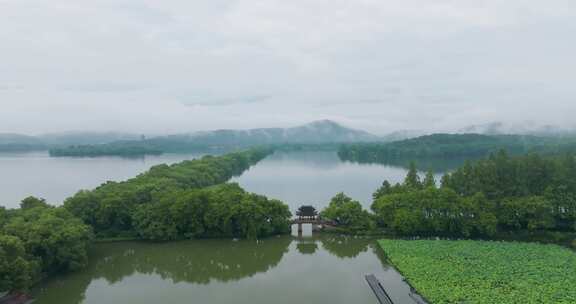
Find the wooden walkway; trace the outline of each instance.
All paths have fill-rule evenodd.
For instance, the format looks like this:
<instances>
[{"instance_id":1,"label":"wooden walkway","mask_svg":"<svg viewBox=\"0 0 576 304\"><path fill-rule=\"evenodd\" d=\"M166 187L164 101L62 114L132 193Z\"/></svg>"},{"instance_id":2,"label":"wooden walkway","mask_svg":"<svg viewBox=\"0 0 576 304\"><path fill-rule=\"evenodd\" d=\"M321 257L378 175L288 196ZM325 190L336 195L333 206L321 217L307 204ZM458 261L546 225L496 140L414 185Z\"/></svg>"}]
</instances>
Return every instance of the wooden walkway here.
<instances>
[{"instance_id":1,"label":"wooden walkway","mask_svg":"<svg viewBox=\"0 0 576 304\"><path fill-rule=\"evenodd\" d=\"M367 282L373 291L377 298L380 304L394 304L382 285L378 279L372 274L368 275L366 275L365 278Z\"/></svg>"}]
</instances>

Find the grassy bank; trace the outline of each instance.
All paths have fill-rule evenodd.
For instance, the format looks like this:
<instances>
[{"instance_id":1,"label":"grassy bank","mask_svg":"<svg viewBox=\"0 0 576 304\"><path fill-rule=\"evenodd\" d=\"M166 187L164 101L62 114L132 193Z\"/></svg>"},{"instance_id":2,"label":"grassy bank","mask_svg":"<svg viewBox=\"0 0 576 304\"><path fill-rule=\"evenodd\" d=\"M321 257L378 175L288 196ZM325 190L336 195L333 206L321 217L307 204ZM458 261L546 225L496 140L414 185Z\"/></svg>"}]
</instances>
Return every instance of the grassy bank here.
<instances>
[{"instance_id":1,"label":"grassy bank","mask_svg":"<svg viewBox=\"0 0 576 304\"><path fill-rule=\"evenodd\" d=\"M473 241L442 241L420 240L416 241L394 240L382 240L378 242L389 259L419 293L434 304L449 303L576 303L576 254L568 249L555 245L547 245L509 242Z\"/></svg>"}]
</instances>

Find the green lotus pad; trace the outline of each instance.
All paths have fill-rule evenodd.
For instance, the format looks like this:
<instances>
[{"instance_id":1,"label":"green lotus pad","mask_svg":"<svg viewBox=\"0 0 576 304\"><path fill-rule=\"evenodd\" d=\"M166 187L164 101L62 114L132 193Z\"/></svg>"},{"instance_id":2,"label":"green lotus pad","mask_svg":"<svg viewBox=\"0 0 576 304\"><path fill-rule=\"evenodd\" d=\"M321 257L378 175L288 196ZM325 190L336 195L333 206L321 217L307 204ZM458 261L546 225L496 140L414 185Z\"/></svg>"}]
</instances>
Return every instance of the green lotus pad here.
<instances>
[{"instance_id":1,"label":"green lotus pad","mask_svg":"<svg viewBox=\"0 0 576 304\"><path fill-rule=\"evenodd\" d=\"M527 243L484 241L406 240L380 240L379 243L389 260L405 277L418 292L433 304L448 303L576 303L576 254L569 249L558 246Z\"/></svg>"}]
</instances>

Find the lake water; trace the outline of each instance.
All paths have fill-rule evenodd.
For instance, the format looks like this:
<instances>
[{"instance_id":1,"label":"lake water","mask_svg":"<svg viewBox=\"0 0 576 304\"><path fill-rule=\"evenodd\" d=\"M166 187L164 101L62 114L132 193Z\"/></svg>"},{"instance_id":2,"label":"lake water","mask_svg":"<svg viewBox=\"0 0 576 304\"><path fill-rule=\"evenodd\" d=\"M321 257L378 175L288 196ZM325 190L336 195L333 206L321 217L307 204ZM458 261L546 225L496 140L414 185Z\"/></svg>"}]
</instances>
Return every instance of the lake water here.
<instances>
[{"instance_id":1,"label":"lake water","mask_svg":"<svg viewBox=\"0 0 576 304\"><path fill-rule=\"evenodd\" d=\"M305 237L283 236L256 241L214 240L201 240L165 243L127 242L97 244L91 254L89 266L84 270L48 280L33 292L37 304L166 303L277 303L343 303L374 304L378 302L364 279L365 274L373 273L381 280L397 303L414 304L409 288L395 270L387 265L373 239L348 237L320 234L312 236L309 225L304 232ZM293 210L303 204L310 204L322 209L337 192L344 192L369 208L372 192L386 179L395 182L402 180L407 172L403 167L341 162L334 151L315 152L279 152L268 157L240 176L232 179L247 190L285 201ZM0 200L6 207L16 207L21 199L29 195L35 195L57 204L80 189L90 189L108 180L123 180L134 176L159 163L172 163L199 156L170 154L134 159L109 157L101 158L50 158L46 153L0 154Z\"/></svg>"},{"instance_id":2,"label":"lake water","mask_svg":"<svg viewBox=\"0 0 576 304\"><path fill-rule=\"evenodd\" d=\"M304 152L278 152L265 159L239 177L232 180L239 183L242 187L248 191L265 195L272 198L280 199L290 206L293 211L302 205L312 205L320 209L328 205L330 199L339 192L343 192L354 199L358 200L368 209L372 201L372 194L382 183L386 179L392 182L400 182L405 178L407 170L403 168L377 164L361 164L341 161L335 152L326 151Z\"/></svg>"},{"instance_id":3,"label":"lake water","mask_svg":"<svg viewBox=\"0 0 576 304\"><path fill-rule=\"evenodd\" d=\"M248 304L284 304L303 303L326 304L376 304L377 300L364 279L365 274L375 274L387 288L395 303L402 304L416 303L412 300L410 290L395 270L387 265L373 239L325 235L310 237L281 236L257 241L205 240L163 243L151 243L129 242L98 244L94 250L88 268L79 272L51 279L33 292L36 299L35 304L106 304L110 303L139 304L153 303L172 304L190 303L223 304L237 303Z\"/></svg>"}]
</instances>

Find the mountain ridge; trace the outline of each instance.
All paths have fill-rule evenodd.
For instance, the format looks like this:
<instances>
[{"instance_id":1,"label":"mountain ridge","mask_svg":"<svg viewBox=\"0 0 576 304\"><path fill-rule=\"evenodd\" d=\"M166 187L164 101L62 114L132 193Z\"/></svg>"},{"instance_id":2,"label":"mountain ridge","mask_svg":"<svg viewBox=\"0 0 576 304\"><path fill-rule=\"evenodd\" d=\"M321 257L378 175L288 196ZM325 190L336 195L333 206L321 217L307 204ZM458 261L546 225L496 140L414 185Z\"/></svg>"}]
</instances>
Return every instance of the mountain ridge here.
<instances>
[{"instance_id":1,"label":"mountain ridge","mask_svg":"<svg viewBox=\"0 0 576 304\"><path fill-rule=\"evenodd\" d=\"M380 137L364 131L346 127L333 121L327 120L321 120L294 127L286 128L259 128L243 130L225 129L221 129L210 131L204 131L189 133L154 137L147 140L150 144L165 144L170 141L174 142L178 141L184 144L207 145L243 146L252 145L281 144L341 143L348 142L357 142L380 141Z\"/></svg>"}]
</instances>

